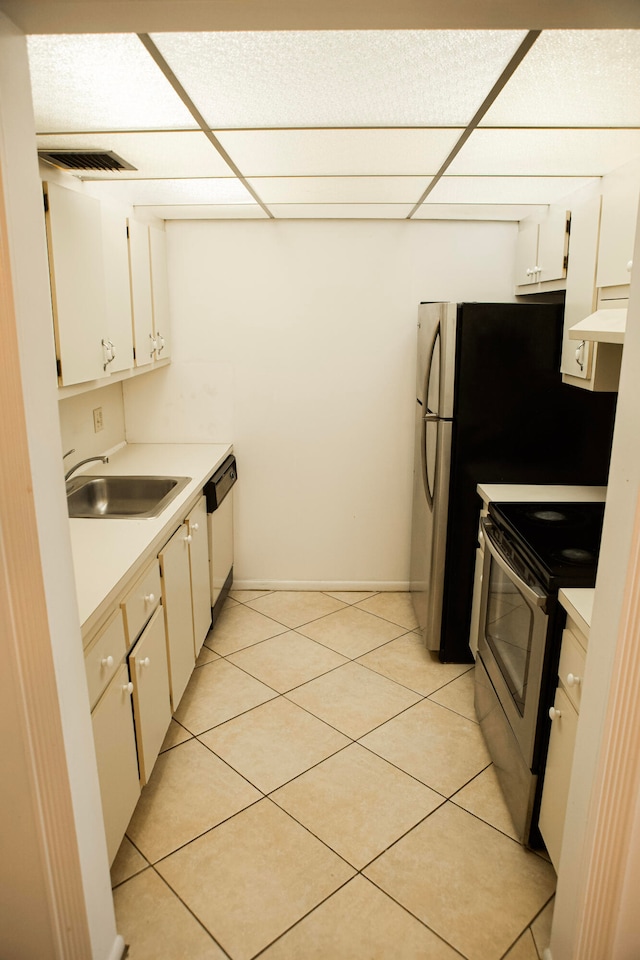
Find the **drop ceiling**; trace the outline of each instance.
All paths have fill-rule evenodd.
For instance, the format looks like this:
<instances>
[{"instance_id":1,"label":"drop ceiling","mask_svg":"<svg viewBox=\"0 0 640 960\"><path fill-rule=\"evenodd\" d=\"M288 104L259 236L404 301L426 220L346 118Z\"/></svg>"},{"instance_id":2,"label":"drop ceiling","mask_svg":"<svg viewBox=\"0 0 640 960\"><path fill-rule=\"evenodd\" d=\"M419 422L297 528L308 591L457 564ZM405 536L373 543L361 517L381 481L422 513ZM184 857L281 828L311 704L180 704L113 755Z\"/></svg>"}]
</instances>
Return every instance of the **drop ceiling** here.
<instances>
[{"instance_id":1,"label":"drop ceiling","mask_svg":"<svg viewBox=\"0 0 640 960\"><path fill-rule=\"evenodd\" d=\"M182 33L29 35L28 44L38 148L111 149L135 170L78 172L74 176L91 181L91 193L137 205L162 218L251 218L518 219L564 197L640 154L640 30L293 30Z\"/></svg>"}]
</instances>

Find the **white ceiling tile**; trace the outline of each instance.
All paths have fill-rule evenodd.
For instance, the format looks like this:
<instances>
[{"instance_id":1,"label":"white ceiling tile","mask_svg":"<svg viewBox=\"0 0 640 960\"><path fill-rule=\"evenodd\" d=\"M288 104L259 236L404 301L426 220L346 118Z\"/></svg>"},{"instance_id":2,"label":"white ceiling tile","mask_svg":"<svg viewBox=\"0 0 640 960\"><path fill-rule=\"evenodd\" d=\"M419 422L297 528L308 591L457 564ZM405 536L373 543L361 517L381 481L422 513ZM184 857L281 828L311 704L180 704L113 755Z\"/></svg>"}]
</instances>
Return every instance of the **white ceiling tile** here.
<instances>
[{"instance_id":1,"label":"white ceiling tile","mask_svg":"<svg viewBox=\"0 0 640 960\"><path fill-rule=\"evenodd\" d=\"M159 132L53 135L37 136L37 148L83 149L98 148L104 150L112 150L135 167L132 171L125 170L115 173L111 171L78 171L75 175L83 179L108 179L119 180L130 179L234 176L230 168L204 134L200 131L182 131L178 132Z\"/></svg>"},{"instance_id":2,"label":"white ceiling tile","mask_svg":"<svg viewBox=\"0 0 640 960\"><path fill-rule=\"evenodd\" d=\"M92 195L135 205L188 204L192 205L207 204L228 204L256 203L253 198L240 181L234 178L209 178L211 179L131 180L118 182L110 181L99 181L91 184Z\"/></svg>"},{"instance_id":3,"label":"white ceiling tile","mask_svg":"<svg viewBox=\"0 0 640 960\"><path fill-rule=\"evenodd\" d=\"M151 37L211 127L464 125L469 121L525 36L525 31L340 30L336 31L286 31L155 34Z\"/></svg>"},{"instance_id":4,"label":"white ceiling tile","mask_svg":"<svg viewBox=\"0 0 640 960\"><path fill-rule=\"evenodd\" d=\"M483 129L475 130L447 170L449 175L600 176L640 155L640 130L530 129Z\"/></svg>"},{"instance_id":5,"label":"white ceiling tile","mask_svg":"<svg viewBox=\"0 0 640 960\"><path fill-rule=\"evenodd\" d=\"M405 129L318 129L291 130L216 131L216 136L245 176L300 176L405 175L426 176L435 174L462 133L460 129L409 130Z\"/></svg>"},{"instance_id":6,"label":"white ceiling tile","mask_svg":"<svg viewBox=\"0 0 640 960\"><path fill-rule=\"evenodd\" d=\"M430 203L426 202L416 212L412 218L421 220L429 219L497 221L517 221L532 215L542 215L547 209L546 205L506 204L482 204L478 203L468 204L457 203L447 204Z\"/></svg>"},{"instance_id":7,"label":"white ceiling tile","mask_svg":"<svg viewBox=\"0 0 640 960\"><path fill-rule=\"evenodd\" d=\"M406 205L398 204L328 204L276 204L268 207L276 219L405 219L411 211L411 204Z\"/></svg>"},{"instance_id":8,"label":"white ceiling tile","mask_svg":"<svg viewBox=\"0 0 640 960\"><path fill-rule=\"evenodd\" d=\"M589 178L539 177L452 177L444 176L437 183L425 202L430 204L469 203L494 204L548 204L566 196L589 182Z\"/></svg>"},{"instance_id":9,"label":"white ceiling tile","mask_svg":"<svg viewBox=\"0 0 640 960\"><path fill-rule=\"evenodd\" d=\"M482 121L482 125L625 126L640 126L640 30L569 31L552 31L543 32Z\"/></svg>"},{"instance_id":10,"label":"white ceiling tile","mask_svg":"<svg viewBox=\"0 0 640 960\"><path fill-rule=\"evenodd\" d=\"M134 33L104 35L61 35L31 36L27 39L36 127L37 132L72 132L176 128L191 129L197 127L191 115Z\"/></svg>"},{"instance_id":11,"label":"white ceiling tile","mask_svg":"<svg viewBox=\"0 0 640 960\"><path fill-rule=\"evenodd\" d=\"M286 178L254 178L249 181L265 204L293 203L416 203L429 182L429 178L407 177L326 177L322 178L300 177Z\"/></svg>"},{"instance_id":12,"label":"white ceiling tile","mask_svg":"<svg viewBox=\"0 0 640 960\"><path fill-rule=\"evenodd\" d=\"M254 203L232 204L216 205L212 204L200 205L154 205L148 206L136 205L136 210L140 210L147 214L151 214L161 219L171 220L176 219L187 219L191 220L200 219L208 220L227 219L268 219L266 212L258 205Z\"/></svg>"}]
</instances>

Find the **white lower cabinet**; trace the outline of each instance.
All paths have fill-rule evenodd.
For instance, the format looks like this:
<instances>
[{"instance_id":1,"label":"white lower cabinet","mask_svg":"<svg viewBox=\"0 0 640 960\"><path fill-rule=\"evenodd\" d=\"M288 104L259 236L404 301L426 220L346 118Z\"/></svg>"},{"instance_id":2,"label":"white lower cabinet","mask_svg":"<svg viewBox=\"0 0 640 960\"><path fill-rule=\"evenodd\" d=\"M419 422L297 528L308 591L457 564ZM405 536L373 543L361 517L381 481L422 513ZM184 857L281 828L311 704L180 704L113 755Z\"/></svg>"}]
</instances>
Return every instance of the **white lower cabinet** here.
<instances>
[{"instance_id":1,"label":"white lower cabinet","mask_svg":"<svg viewBox=\"0 0 640 960\"><path fill-rule=\"evenodd\" d=\"M162 577L162 597L166 630L172 710L176 710L194 667L196 657L194 639L189 548L189 528L185 522L176 532L159 554Z\"/></svg>"},{"instance_id":2,"label":"white lower cabinet","mask_svg":"<svg viewBox=\"0 0 640 960\"><path fill-rule=\"evenodd\" d=\"M109 684L92 712L92 723L109 861L113 862L141 792L140 786L131 696L131 688L126 664L121 664L115 676Z\"/></svg>"},{"instance_id":3,"label":"white lower cabinet","mask_svg":"<svg viewBox=\"0 0 640 960\"><path fill-rule=\"evenodd\" d=\"M158 607L128 657L130 679L133 684L133 696L136 736L141 785L147 784L171 720L171 711L165 627L162 610Z\"/></svg>"},{"instance_id":4,"label":"white lower cabinet","mask_svg":"<svg viewBox=\"0 0 640 960\"><path fill-rule=\"evenodd\" d=\"M539 819L539 828L554 867L558 871L565 823L579 713L580 699L586 659L586 639L570 620L563 636L559 668L559 681L551 714L552 722Z\"/></svg>"},{"instance_id":5,"label":"white lower cabinet","mask_svg":"<svg viewBox=\"0 0 640 960\"><path fill-rule=\"evenodd\" d=\"M212 622L210 585L209 578L209 553L206 506L206 499L203 495L186 520L190 535L189 548L195 651L196 657L199 653Z\"/></svg>"}]
</instances>

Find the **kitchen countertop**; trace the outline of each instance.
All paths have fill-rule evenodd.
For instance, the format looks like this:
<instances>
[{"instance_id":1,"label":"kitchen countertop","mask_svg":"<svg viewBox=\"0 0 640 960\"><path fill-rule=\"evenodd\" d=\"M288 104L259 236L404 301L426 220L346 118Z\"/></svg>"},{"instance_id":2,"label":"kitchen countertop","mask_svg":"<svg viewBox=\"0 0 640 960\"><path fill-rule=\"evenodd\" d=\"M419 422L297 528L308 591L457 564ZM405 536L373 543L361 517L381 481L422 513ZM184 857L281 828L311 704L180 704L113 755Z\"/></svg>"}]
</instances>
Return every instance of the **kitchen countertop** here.
<instances>
[{"instance_id":1,"label":"kitchen countertop","mask_svg":"<svg viewBox=\"0 0 640 960\"><path fill-rule=\"evenodd\" d=\"M69 519L79 616L85 642L90 631L97 625L126 583L166 541L188 512L187 507L232 450L231 444L127 444L110 455L108 464L92 463L87 470L73 475L167 475L192 477L191 481L157 518L131 519Z\"/></svg>"},{"instance_id":2,"label":"kitchen countertop","mask_svg":"<svg viewBox=\"0 0 640 960\"><path fill-rule=\"evenodd\" d=\"M607 486L590 486L547 484L478 483L477 492L486 504L492 501L515 502L570 502L575 501L602 502L606 500Z\"/></svg>"},{"instance_id":3,"label":"kitchen countertop","mask_svg":"<svg viewBox=\"0 0 640 960\"><path fill-rule=\"evenodd\" d=\"M589 635L595 591L595 589L581 588L560 588L558 596L560 603L587 639Z\"/></svg>"}]
</instances>

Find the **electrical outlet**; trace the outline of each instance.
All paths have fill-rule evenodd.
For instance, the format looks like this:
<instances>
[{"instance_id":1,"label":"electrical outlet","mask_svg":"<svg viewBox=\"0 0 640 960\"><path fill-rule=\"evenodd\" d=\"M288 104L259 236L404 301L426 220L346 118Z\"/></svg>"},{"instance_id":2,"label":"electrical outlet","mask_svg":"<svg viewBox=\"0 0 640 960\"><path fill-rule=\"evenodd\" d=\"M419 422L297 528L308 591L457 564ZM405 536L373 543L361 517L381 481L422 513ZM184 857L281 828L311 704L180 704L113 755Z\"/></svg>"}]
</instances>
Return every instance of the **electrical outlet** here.
<instances>
[{"instance_id":1,"label":"electrical outlet","mask_svg":"<svg viewBox=\"0 0 640 960\"><path fill-rule=\"evenodd\" d=\"M98 407L93 410L94 432L100 432L103 428L103 420L102 407Z\"/></svg>"}]
</instances>

